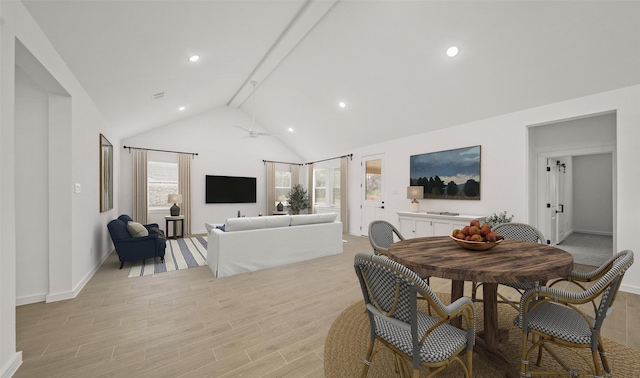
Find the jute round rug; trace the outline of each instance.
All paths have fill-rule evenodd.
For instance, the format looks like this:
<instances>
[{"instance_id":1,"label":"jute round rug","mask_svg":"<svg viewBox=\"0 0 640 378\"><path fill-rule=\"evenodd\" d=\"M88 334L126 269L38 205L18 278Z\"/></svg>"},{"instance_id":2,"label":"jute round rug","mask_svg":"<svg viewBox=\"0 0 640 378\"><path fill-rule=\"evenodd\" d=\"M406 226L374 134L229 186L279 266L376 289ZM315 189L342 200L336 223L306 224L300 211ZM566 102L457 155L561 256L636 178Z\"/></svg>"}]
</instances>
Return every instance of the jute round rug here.
<instances>
[{"instance_id":1,"label":"jute round rug","mask_svg":"<svg viewBox=\"0 0 640 378\"><path fill-rule=\"evenodd\" d=\"M369 323L363 301L358 301L347 308L337 317L329 330L325 344L324 359L325 376L329 378L359 377L368 345L369 335ZM613 376L629 378L640 377L640 352L605 339L605 346L609 360L613 370ZM517 315L517 311L505 304L499 304L499 327L509 329L509 340L500 346L504 353L514 362L520 362L521 344L521 330L512 325L513 320ZM379 377L386 378L395 376L393 354L387 349L382 347L373 359L368 374L369 378ZM490 362L474 353L473 358L473 377L503 377L504 375L493 367ZM560 355L572 366L583 368L584 362L575 352L560 348L553 348ZM464 376L462 370L457 363L453 363L437 376L456 378ZM558 364L547 354L543 352L542 368L558 369ZM476 329L482 329L483 320L482 311L482 303L477 303L476 308ZM438 293L439 298L445 303L450 303L448 294ZM590 360L590 351L580 351L579 353ZM420 375L425 377L427 372L424 368ZM376 343L376 348L380 347L381 343ZM537 353L533 353L533 358L537 357ZM535 368L535 360L531 363Z\"/></svg>"}]
</instances>

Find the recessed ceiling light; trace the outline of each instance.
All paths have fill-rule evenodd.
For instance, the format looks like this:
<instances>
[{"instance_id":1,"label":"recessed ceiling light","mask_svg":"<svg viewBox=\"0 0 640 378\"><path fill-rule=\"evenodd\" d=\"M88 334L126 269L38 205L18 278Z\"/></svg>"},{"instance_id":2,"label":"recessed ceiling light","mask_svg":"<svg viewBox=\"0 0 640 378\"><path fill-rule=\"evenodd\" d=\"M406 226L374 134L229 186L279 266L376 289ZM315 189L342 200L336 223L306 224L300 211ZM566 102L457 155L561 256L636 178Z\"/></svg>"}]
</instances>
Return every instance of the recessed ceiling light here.
<instances>
[{"instance_id":1,"label":"recessed ceiling light","mask_svg":"<svg viewBox=\"0 0 640 378\"><path fill-rule=\"evenodd\" d=\"M295 130L291 127L289 127L288 130L289 132L293 132Z\"/></svg>"},{"instance_id":2,"label":"recessed ceiling light","mask_svg":"<svg viewBox=\"0 0 640 378\"><path fill-rule=\"evenodd\" d=\"M182 106L178 108L179 111L183 111L187 108L184 106Z\"/></svg>"},{"instance_id":3,"label":"recessed ceiling light","mask_svg":"<svg viewBox=\"0 0 640 378\"><path fill-rule=\"evenodd\" d=\"M451 57L455 57L459 53L459 49L457 47L453 46L451 47L449 47L446 52L447 56Z\"/></svg>"},{"instance_id":4,"label":"recessed ceiling light","mask_svg":"<svg viewBox=\"0 0 640 378\"><path fill-rule=\"evenodd\" d=\"M193 55L188 58L188 60L191 62L195 62L199 60L200 59L199 55Z\"/></svg>"},{"instance_id":5,"label":"recessed ceiling light","mask_svg":"<svg viewBox=\"0 0 640 378\"><path fill-rule=\"evenodd\" d=\"M339 107L342 108L346 108L347 105L346 102L342 101L339 101L338 104Z\"/></svg>"}]
</instances>

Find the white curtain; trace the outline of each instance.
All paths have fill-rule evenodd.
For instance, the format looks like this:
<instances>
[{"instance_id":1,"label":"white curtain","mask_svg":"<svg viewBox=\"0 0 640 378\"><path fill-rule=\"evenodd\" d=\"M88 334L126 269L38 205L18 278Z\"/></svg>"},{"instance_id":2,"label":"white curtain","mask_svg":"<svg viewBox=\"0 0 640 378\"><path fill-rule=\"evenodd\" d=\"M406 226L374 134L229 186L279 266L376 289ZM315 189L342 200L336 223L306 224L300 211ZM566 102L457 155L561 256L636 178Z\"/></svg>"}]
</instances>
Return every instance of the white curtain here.
<instances>
[{"instance_id":1,"label":"white curtain","mask_svg":"<svg viewBox=\"0 0 640 378\"><path fill-rule=\"evenodd\" d=\"M191 235L191 168L192 154L178 154L178 193L182 195L182 204L180 205L181 213L184 217L184 235Z\"/></svg>"},{"instance_id":2,"label":"white curtain","mask_svg":"<svg viewBox=\"0 0 640 378\"><path fill-rule=\"evenodd\" d=\"M348 214L348 169L349 157L342 157L340 163L340 216L343 228L343 233L347 234L349 229Z\"/></svg>"},{"instance_id":3,"label":"white curtain","mask_svg":"<svg viewBox=\"0 0 640 378\"><path fill-rule=\"evenodd\" d=\"M266 197L267 202L266 215L271 215L276 209L275 200L276 202L275 185L275 174L276 168L275 163L270 162L266 162L266 177L267 199Z\"/></svg>"},{"instance_id":4,"label":"white curtain","mask_svg":"<svg viewBox=\"0 0 640 378\"><path fill-rule=\"evenodd\" d=\"M291 166L290 164L291 178L291 186L293 186L297 184L300 184L300 173L299 175L300 170L300 166L296 164L292 164Z\"/></svg>"},{"instance_id":5,"label":"white curtain","mask_svg":"<svg viewBox=\"0 0 640 378\"><path fill-rule=\"evenodd\" d=\"M132 212L131 216L134 221L144 224L147 224L148 197L147 179L147 150L142 150L132 149L132 171L133 195Z\"/></svg>"},{"instance_id":6,"label":"white curtain","mask_svg":"<svg viewBox=\"0 0 640 378\"><path fill-rule=\"evenodd\" d=\"M309 201L309 206L308 213L312 215L315 211L314 187L314 173L313 171L314 167L313 163L309 163L311 164L308 164L308 186L307 186Z\"/></svg>"}]
</instances>

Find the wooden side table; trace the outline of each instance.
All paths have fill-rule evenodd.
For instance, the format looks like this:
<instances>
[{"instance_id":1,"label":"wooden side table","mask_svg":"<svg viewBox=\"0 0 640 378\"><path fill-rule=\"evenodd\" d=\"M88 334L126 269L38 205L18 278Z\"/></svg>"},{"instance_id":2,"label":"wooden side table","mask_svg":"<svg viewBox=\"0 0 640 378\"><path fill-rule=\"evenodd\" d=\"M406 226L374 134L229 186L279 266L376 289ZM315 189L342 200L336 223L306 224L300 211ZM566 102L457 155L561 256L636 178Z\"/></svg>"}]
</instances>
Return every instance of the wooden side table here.
<instances>
[{"instance_id":1,"label":"wooden side table","mask_svg":"<svg viewBox=\"0 0 640 378\"><path fill-rule=\"evenodd\" d=\"M176 229L177 229L177 222L180 222L181 227L180 238L184 237L184 215L180 215L178 216L165 216L166 226L166 234L168 239L177 239L178 237ZM169 222L173 222L173 237L169 237Z\"/></svg>"}]
</instances>

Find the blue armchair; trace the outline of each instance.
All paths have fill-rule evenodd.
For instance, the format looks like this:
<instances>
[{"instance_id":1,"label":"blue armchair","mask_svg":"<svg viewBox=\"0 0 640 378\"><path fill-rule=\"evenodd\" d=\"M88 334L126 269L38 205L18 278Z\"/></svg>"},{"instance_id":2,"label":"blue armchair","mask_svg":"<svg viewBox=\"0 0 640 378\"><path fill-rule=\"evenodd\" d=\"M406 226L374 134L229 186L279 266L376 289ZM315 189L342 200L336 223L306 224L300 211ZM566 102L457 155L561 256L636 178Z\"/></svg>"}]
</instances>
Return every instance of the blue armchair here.
<instances>
[{"instance_id":1,"label":"blue armchair","mask_svg":"<svg viewBox=\"0 0 640 378\"><path fill-rule=\"evenodd\" d=\"M131 237L127 228L127 223L133 220L127 215L121 215L120 217L109 222L107 226L115 248L121 263L120 268L121 270L125 262L137 261L149 258L161 257L161 260L164 261L166 242L164 234L159 228L157 224L152 224L144 225L147 229L150 235L142 237Z\"/></svg>"}]
</instances>

